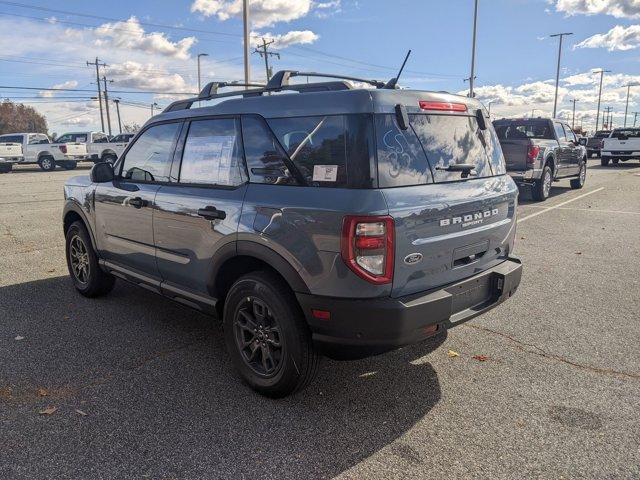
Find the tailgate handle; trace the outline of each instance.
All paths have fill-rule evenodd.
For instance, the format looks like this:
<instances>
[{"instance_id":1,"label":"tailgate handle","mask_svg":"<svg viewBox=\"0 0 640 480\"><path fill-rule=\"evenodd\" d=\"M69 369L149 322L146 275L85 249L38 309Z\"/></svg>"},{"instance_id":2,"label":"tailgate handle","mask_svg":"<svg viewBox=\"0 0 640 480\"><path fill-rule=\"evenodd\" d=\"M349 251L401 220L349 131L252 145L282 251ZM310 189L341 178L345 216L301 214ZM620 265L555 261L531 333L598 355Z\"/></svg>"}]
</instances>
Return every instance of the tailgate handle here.
<instances>
[{"instance_id":1,"label":"tailgate handle","mask_svg":"<svg viewBox=\"0 0 640 480\"><path fill-rule=\"evenodd\" d=\"M488 250L489 242L485 240L485 242L480 243L458 248L453 251L453 268L470 264L478 260L484 256Z\"/></svg>"}]
</instances>

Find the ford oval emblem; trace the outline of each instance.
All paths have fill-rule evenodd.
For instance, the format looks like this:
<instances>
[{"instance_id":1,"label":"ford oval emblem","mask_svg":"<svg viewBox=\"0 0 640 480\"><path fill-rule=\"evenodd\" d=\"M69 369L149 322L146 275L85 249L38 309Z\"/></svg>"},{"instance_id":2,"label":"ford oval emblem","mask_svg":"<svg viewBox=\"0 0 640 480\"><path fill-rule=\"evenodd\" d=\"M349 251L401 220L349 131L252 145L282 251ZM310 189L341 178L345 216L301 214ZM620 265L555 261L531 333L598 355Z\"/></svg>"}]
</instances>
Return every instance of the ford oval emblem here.
<instances>
[{"instance_id":1,"label":"ford oval emblem","mask_svg":"<svg viewBox=\"0 0 640 480\"><path fill-rule=\"evenodd\" d=\"M423 259L423 255L420 253L414 253L407 255L404 259L404 263L410 265L415 264L419 262Z\"/></svg>"}]
</instances>

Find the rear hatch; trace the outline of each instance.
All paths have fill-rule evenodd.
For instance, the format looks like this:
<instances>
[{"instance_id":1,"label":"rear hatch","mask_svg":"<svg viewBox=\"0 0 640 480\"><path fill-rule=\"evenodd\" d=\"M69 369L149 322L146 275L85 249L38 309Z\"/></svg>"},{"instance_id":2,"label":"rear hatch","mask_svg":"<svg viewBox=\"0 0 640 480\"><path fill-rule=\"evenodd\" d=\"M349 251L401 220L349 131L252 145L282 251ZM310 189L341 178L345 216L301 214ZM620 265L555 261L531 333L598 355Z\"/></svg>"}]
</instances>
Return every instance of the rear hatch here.
<instances>
[{"instance_id":1,"label":"rear hatch","mask_svg":"<svg viewBox=\"0 0 640 480\"><path fill-rule=\"evenodd\" d=\"M464 112L428 112L409 115L410 127L406 130L399 129L396 114L376 115L376 128L379 183L395 224L395 261L392 296L397 297L436 288L471 276L504 261L511 249L515 227L515 210L518 191L514 183L505 173L504 161L496 134L489 121L486 130L480 130L476 117L465 109ZM472 164L476 167L468 173L457 170L456 164Z\"/></svg>"},{"instance_id":2,"label":"rear hatch","mask_svg":"<svg viewBox=\"0 0 640 480\"><path fill-rule=\"evenodd\" d=\"M555 138L549 121L544 119L510 119L508 120L498 120L493 123L504 155L506 167L507 171L523 171L529 168L533 168L534 161L539 153L539 149L536 150L535 146L536 142L554 140Z\"/></svg>"}]
</instances>

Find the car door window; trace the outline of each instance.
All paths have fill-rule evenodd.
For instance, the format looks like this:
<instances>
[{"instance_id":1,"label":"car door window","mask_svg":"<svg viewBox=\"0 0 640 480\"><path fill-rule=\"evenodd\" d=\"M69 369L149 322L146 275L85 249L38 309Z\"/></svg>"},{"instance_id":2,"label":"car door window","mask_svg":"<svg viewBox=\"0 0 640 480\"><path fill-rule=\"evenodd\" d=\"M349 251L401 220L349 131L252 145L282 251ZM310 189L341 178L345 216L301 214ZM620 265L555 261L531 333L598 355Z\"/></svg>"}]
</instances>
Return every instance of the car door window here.
<instances>
[{"instance_id":1,"label":"car door window","mask_svg":"<svg viewBox=\"0 0 640 480\"><path fill-rule=\"evenodd\" d=\"M121 176L125 179L144 182L166 182L171 181L170 174L173 154L177 137L180 131L181 123L168 123L150 127L143 133L129 149L122 164Z\"/></svg>"},{"instance_id":2,"label":"car door window","mask_svg":"<svg viewBox=\"0 0 640 480\"><path fill-rule=\"evenodd\" d=\"M211 119L205 120L191 121L183 151L179 180L180 183L236 186L244 183L245 176L241 170L241 147L239 121L234 119Z\"/></svg>"},{"instance_id":3,"label":"car door window","mask_svg":"<svg viewBox=\"0 0 640 480\"><path fill-rule=\"evenodd\" d=\"M93 134L93 143L107 143L109 140L107 136L107 135L99 133L95 133L97 134Z\"/></svg>"},{"instance_id":4,"label":"car door window","mask_svg":"<svg viewBox=\"0 0 640 480\"><path fill-rule=\"evenodd\" d=\"M554 123L554 128L556 132L557 138L559 142L563 142L566 141L566 137L563 126L559 123Z\"/></svg>"},{"instance_id":5,"label":"car door window","mask_svg":"<svg viewBox=\"0 0 640 480\"><path fill-rule=\"evenodd\" d=\"M564 128L566 136L569 141L572 141L578 144L578 142L577 138L571 128L566 124L564 124Z\"/></svg>"}]
</instances>

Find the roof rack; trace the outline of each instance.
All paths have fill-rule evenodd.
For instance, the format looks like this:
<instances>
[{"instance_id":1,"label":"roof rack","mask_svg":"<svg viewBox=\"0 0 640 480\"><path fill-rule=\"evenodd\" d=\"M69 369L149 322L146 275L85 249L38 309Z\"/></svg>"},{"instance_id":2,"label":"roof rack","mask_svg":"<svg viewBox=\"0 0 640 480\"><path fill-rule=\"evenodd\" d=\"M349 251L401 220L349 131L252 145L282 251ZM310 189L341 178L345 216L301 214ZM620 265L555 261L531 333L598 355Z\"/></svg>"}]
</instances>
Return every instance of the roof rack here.
<instances>
[{"instance_id":1,"label":"roof rack","mask_svg":"<svg viewBox=\"0 0 640 480\"><path fill-rule=\"evenodd\" d=\"M370 84L378 88L384 88L385 82L375 80L332 74L327 74L315 72L303 72L291 70L283 70L275 73L266 85L257 83L223 82L210 82L202 89L198 96L173 102L163 112L167 112L188 109L196 102L212 100L219 98L239 96L259 96L267 93L285 90L297 91L301 93L322 90L344 90L353 88L344 80L356 81ZM289 85L289 78L298 76L308 76L339 79L344 81L306 83ZM258 87L244 90L218 93L219 89L225 87Z\"/></svg>"}]
</instances>

